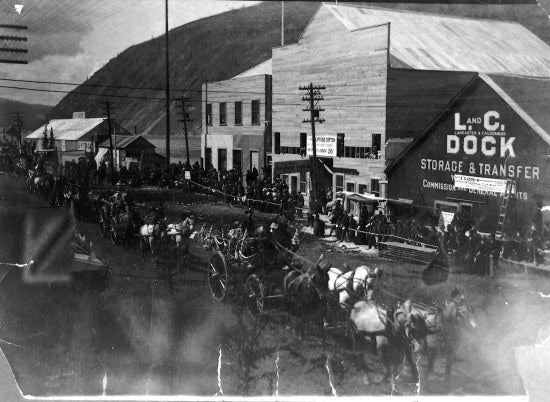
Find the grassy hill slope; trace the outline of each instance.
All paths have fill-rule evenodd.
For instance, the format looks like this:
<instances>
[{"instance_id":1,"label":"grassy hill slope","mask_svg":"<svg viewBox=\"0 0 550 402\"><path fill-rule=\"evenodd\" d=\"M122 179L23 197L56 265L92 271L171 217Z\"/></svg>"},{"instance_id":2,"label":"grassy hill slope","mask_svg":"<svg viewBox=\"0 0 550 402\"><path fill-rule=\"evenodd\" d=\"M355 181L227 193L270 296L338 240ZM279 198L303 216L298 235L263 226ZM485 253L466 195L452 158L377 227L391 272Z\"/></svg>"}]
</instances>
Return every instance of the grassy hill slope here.
<instances>
[{"instance_id":1,"label":"grassy hill slope","mask_svg":"<svg viewBox=\"0 0 550 402\"><path fill-rule=\"evenodd\" d=\"M280 2L266 2L255 6L231 11L189 23L170 31L170 80L172 88L171 98L183 95L193 98L194 108L191 112L192 122L190 126L191 135L200 135L201 84L207 80L216 81L230 78L248 69L271 57L271 48L280 45ZM73 111L85 111L88 117L104 116L102 101L109 100L113 101L114 116L125 128L156 137L165 135L164 76L164 35L151 40L128 48L95 73L85 84L102 86L96 87L77 87L74 92L66 96L52 111L52 117L64 118L71 117ZM550 40L548 18L541 7L527 5L494 5L396 4L376 3L371 6L397 8L467 17L509 20L521 23L549 44ZM285 43L295 42L321 3L303 2L286 2L285 7ZM173 136L181 136L183 124L177 121L176 102L171 103L171 132ZM150 88L141 90L102 87L106 86ZM161 99L128 99L123 96L148 97ZM75 92L91 93L93 95L82 95Z\"/></svg>"},{"instance_id":2,"label":"grassy hill slope","mask_svg":"<svg viewBox=\"0 0 550 402\"><path fill-rule=\"evenodd\" d=\"M19 112L22 116L23 123L22 131L25 132L33 131L45 123L47 117L51 110L51 106L36 104L30 104L22 102L1 98L0 99L0 128L3 127L7 128L12 125L15 125L14 113Z\"/></svg>"},{"instance_id":3,"label":"grassy hill slope","mask_svg":"<svg viewBox=\"0 0 550 402\"><path fill-rule=\"evenodd\" d=\"M228 79L254 66L271 57L271 47L280 45L280 3L268 2L255 6L231 11L186 24L170 31L170 82L173 89L171 98L181 96L183 88L186 95L193 98L195 107L191 114L193 121L190 128L191 134L200 135L200 90L203 82ZM150 90L138 90L97 87L78 87L74 91L106 95L164 98L164 35L127 49L94 74L85 84L157 88ZM72 93L66 96L53 110L54 117L70 117L73 111L86 111L86 116L95 117L104 115L102 102L109 99L114 102L113 108L116 120L131 131L136 127L139 134L145 132L153 136L165 135L165 108L163 100L130 99L104 96L86 96ZM295 42L319 6L319 3L292 3L285 4L285 42ZM171 105L171 131L173 135L181 135L182 123L176 121L179 117L175 115L176 105L175 100Z\"/></svg>"}]
</instances>

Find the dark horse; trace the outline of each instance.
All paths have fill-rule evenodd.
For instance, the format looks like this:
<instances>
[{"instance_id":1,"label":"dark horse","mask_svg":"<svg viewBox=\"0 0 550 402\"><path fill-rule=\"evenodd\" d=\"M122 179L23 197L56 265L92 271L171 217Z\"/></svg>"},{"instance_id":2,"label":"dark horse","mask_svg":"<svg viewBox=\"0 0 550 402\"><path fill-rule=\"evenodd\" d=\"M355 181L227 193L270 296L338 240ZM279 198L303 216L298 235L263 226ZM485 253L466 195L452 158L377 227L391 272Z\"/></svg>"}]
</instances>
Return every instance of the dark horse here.
<instances>
[{"instance_id":1,"label":"dark horse","mask_svg":"<svg viewBox=\"0 0 550 402\"><path fill-rule=\"evenodd\" d=\"M305 271L303 271L290 265L283 268L283 276L282 285L284 298L290 308L294 308L300 312L302 320L302 327L300 332L303 333L306 323L307 317L320 311L320 317L318 323L319 329L322 330L324 321L326 306L328 275L328 264L325 264L324 257L322 254L315 267L311 267Z\"/></svg>"}]
</instances>

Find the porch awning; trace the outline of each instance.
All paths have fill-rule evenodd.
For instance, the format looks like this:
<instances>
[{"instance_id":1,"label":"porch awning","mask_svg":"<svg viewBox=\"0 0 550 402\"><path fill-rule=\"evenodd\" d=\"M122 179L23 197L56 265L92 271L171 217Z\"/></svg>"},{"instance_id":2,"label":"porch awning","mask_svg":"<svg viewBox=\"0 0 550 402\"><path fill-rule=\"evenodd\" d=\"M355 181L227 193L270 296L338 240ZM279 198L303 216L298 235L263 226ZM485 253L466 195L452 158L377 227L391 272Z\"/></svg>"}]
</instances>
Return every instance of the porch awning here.
<instances>
[{"instance_id":1,"label":"porch awning","mask_svg":"<svg viewBox=\"0 0 550 402\"><path fill-rule=\"evenodd\" d=\"M355 169L339 167L330 167L328 166L323 162L319 159L317 159L320 164L332 175L336 174L353 175L359 175L359 172Z\"/></svg>"},{"instance_id":2,"label":"porch awning","mask_svg":"<svg viewBox=\"0 0 550 402\"><path fill-rule=\"evenodd\" d=\"M365 197L358 194L351 194L353 195L348 195L346 198L349 200L357 201L358 202L368 204L374 204L379 202L380 200L378 199Z\"/></svg>"}]
</instances>

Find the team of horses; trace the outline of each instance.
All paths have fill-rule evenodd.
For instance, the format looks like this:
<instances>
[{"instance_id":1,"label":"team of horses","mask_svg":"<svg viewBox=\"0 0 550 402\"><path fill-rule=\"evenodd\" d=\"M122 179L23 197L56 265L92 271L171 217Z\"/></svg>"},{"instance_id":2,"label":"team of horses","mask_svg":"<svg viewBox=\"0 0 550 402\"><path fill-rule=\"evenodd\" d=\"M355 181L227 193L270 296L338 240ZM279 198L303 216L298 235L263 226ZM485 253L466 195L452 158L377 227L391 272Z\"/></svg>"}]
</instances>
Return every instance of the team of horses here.
<instances>
[{"instance_id":1,"label":"team of horses","mask_svg":"<svg viewBox=\"0 0 550 402\"><path fill-rule=\"evenodd\" d=\"M408 299L391 308L372 298L378 282L382 276L381 270L364 265L351 269L344 264L342 269L332 266L322 254L316 264L304 272L297 270L289 269L284 278L284 289L287 299L305 314L309 313L308 307L321 306L323 323L326 327L325 310L329 299L337 300L339 308L346 318L347 333L351 335L355 349L355 340L362 339L365 345L374 343L380 360L384 368L384 380L389 381L393 390L404 361L409 366L413 382L419 384L418 362L422 359L426 367L422 380L427 381L434 368L434 361L438 355L445 361L445 382L449 381L459 342L459 335L462 330L476 328L473 311L465 296L456 289L451 292L450 298L441 308Z\"/></svg>"}]
</instances>

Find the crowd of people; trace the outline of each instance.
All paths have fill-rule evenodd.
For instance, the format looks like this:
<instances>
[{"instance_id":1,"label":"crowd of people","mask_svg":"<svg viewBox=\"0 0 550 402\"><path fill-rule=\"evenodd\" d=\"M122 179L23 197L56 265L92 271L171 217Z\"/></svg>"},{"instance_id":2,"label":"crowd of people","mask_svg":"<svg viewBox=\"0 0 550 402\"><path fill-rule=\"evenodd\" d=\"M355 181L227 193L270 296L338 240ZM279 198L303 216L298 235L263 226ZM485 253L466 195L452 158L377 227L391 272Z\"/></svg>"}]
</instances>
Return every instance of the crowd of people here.
<instances>
[{"instance_id":1,"label":"crowd of people","mask_svg":"<svg viewBox=\"0 0 550 402\"><path fill-rule=\"evenodd\" d=\"M2 143L3 150L0 160L0 168L4 171L14 171L17 166L50 175L50 200L61 200L67 185L75 185L85 189L92 185L103 185L110 180L138 185L142 182L158 185L175 186L178 182L189 191L207 193L226 203L243 206L264 212L275 213L289 221L303 217L306 211L309 225L317 228L317 235L325 236L324 223L320 217L321 213L329 216L329 236L335 235L339 240L384 250L388 241L405 243L425 247L439 248L445 256L451 257L456 265L462 266L464 271L484 275L488 273L490 259L496 262L500 258L538 264L544 261L544 249L550 248L550 225L541 221L540 206L529 230L504 233L502 238L497 239L495 234L483 235L477 231L475 223L467 213L456 213L452 222L443 227L438 227L438 217L424 218L406 217L397 219L386 215L371 206L361 205L357 218L353 213L346 212L340 200L331 202L333 198L332 189L321 190L309 209L304 204L304 197L302 193L290 190L286 183L277 178L273 182L268 174L261 178L256 167L242 175L241 169L216 170L212 165L205 169L197 162L192 165L180 162L171 164L169 168L163 169L159 166L140 170L135 165L128 168L122 166L114 173L103 159L98 165L93 158L84 158L54 165L42 156L19 149L15 143Z\"/></svg>"},{"instance_id":2,"label":"crowd of people","mask_svg":"<svg viewBox=\"0 0 550 402\"><path fill-rule=\"evenodd\" d=\"M540 215L535 216L531 227L522 235L518 232L511 236L506 232L499 240L494 233L479 233L471 216L463 212L456 213L453 220L444 227L439 225L438 216L428 216L424 218L408 217L397 218L388 216L381 211L376 212L375 208L362 204L358 218L353 213L345 212L341 201L337 199L329 208L325 208L329 221L329 230L325 233L324 224L317 213L312 211L308 213L308 224L313 227L322 226L321 230L313 230L320 236L335 236L338 240L363 245L380 250L387 250L387 242L403 243L423 247L439 249L439 256L444 256L442 263L451 263L462 268L464 272L489 276L491 259L495 267L501 257L508 260L539 264L544 261L544 250L550 249L550 222L543 223Z\"/></svg>"},{"instance_id":3,"label":"crowd of people","mask_svg":"<svg viewBox=\"0 0 550 402\"><path fill-rule=\"evenodd\" d=\"M204 170L197 162L193 166L190 173L191 178L188 187L194 191L212 194L220 200L233 205L240 205L254 208L263 212L276 213L281 215L292 221L297 217L301 217L304 206L304 198L302 193L290 190L287 184L277 178L272 184L270 176L259 178L259 172L255 167L245 173L244 178L240 169L218 170L211 166Z\"/></svg>"}]
</instances>

